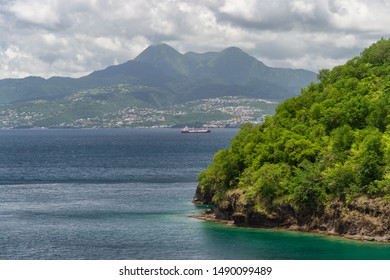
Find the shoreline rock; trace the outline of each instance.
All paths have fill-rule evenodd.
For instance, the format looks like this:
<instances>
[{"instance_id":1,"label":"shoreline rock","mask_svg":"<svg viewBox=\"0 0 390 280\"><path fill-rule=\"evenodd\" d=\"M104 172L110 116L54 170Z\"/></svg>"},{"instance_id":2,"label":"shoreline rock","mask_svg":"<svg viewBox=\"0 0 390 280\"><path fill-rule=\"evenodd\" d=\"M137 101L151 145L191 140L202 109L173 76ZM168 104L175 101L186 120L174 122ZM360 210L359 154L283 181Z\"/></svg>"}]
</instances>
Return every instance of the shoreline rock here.
<instances>
[{"instance_id":1,"label":"shoreline rock","mask_svg":"<svg viewBox=\"0 0 390 280\"><path fill-rule=\"evenodd\" d=\"M188 217L192 218L197 219L208 222L219 223L223 224L227 226L242 228L259 229L264 229L282 231L298 232L307 233L311 233L326 236L330 236L334 237L343 238L350 240L365 242L374 242L383 243L387 244L390 243L390 237L388 236L384 237L380 236L372 236L374 237L369 236L359 235L341 234L334 231L329 231L318 229L310 229L306 227L302 227L295 225L288 227L266 227L246 225L238 225L232 220L219 219L212 213L208 213L204 210L203 213L199 215L192 215Z\"/></svg>"},{"instance_id":2,"label":"shoreline rock","mask_svg":"<svg viewBox=\"0 0 390 280\"><path fill-rule=\"evenodd\" d=\"M324 235L341 237L354 240L367 241L372 241L384 243L390 243L390 204L382 198L369 198L365 196L355 198L347 203L344 201L334 201L329 205L317 213L313 213L307 216L298 216L292 208L287 206L278 208L268 212L264 211L256 211L254 206L240 197L245 194L237 192L232 192L225 197L223 202L205 211L201 215L193 217L203 220L213 222L220 222L230 226L283 230L291 231L308 232ZM209 205L209 203L202 203L201 199L194 198L194 203L198 205Z\"/></svg>"}]
</instances>

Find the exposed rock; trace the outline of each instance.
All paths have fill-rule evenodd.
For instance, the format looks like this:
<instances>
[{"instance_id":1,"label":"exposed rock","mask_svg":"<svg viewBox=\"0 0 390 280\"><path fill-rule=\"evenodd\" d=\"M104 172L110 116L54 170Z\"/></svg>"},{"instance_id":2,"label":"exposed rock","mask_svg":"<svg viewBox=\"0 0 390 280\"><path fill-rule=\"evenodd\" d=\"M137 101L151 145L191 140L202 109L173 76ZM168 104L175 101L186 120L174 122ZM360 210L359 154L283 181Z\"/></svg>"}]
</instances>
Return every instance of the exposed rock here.
<instances>
[{"instance_id":1,"label":"exposed rock","mask_svg":"<svg viewBox=\"0 0 390 280\"><path fill-rule=\"evenodd\" d=\"M244 226L266 228L283 228L291 230L309 231L332 235L338 235L353 239L372 241L390 242L390 204L383 198L378 198L358 197L347 203L343 201L334 201L323 210L310 216L298 216L292 207L281 207L273 210L273 214L258 210L245 199L245 195L242 191L236 190L228 192L223 201L218 203L211 211L208 215L213 215L213 220L226 220L238 226ZM197 203L203 202L198 199Z\"/></svg>"}]
</instances>

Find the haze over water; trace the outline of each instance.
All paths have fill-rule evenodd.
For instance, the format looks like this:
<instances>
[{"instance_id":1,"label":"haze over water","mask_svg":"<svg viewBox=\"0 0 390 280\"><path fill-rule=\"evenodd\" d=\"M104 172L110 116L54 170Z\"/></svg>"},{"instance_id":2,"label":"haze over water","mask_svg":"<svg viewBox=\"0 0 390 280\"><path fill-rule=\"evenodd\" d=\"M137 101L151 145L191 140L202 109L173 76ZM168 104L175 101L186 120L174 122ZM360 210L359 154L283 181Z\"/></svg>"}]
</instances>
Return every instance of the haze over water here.
<instances>
[{"instance_id":1,"label":"haze over water","mask_svg":"<svg viewBox=\"0 0 390 280\"><path fill-rule=\"evenodd\" d=\"M390 245L352 241L312 234L266 230L237 228L198 220L188 217L202 210L191 203L196 187L196 177L210 163L215 152L227 146L238 130L220 129L214 130L209 134L182 135L175 129L99 129L91 130L0 130L0 258L9 259L390 259Z\"/></svg>"}]
</instances>

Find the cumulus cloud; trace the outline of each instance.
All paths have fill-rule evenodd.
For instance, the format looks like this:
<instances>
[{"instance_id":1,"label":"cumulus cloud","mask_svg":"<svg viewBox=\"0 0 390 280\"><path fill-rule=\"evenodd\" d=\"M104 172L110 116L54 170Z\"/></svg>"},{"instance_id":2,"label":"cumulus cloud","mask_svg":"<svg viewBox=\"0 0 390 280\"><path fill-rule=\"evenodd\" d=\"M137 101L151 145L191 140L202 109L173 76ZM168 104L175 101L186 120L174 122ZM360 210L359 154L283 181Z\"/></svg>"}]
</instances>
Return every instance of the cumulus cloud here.
<instances>
[{"instance_id":1,"label":"cumulus cloud","mask_svg":"<svg viewBox=\"0 0 390 280\"><path fill-rule=\"evenodd\" d=\"M150 44L168 43L182 52L193 51L197 52L218 51L230 46L237 46L270 66L277 67L303 68L316 71L344 63L380 38L389 36L390 16L390 5L387 1L353 0L277 0L273 1L259 0L201 0L197 1L187 0L110 0L0 0L0 78L34 75L46 77L57 75L78 77L113 64L122 63L133 58Z\"/></svg>"},{"instance_id":2,"label":"cumulus cloud","mask_svg":"<svg viewBox=\"0 0 390 280\"><path fill-rule=\"evenodd\" d=\"M32 24L36 24L45 26L50 27L54 26L59 23L59 15L53 11L55 7L51 6L56 4L56 2L37 0L27 2L21 1L15 1L9 5L9 11L13 13L18 20L28 23Z\"/></svg>"}]
</instances>

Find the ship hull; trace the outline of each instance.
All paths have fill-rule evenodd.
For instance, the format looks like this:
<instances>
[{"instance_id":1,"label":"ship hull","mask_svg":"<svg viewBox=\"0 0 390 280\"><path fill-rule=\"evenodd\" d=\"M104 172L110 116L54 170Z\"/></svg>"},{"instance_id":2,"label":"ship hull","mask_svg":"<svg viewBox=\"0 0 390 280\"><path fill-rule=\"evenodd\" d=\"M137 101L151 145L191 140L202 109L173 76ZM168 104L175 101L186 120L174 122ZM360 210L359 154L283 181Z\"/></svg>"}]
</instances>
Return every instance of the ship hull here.
<instances>
[{"instance_id":1,"label":"ship hull","mask_svg":"<svg viewBox=\"0 0 390 280\"><path fill-rule=\"evenodd\" d=\"M209 133L212 131L209 129L189 129L186 127L182 129L181 132L182 133Z\"/></svg>"},{"instance_id":2,"label":"ship hull","mask_svg":"<svg viewBox=\"0 0 390 280\"><path fill-rule=\"evenodd\" d=\"M181 133L209 133L212 131L208 130L193 130L189 131L181 131Z\"/></svg>"}]
</instances>

